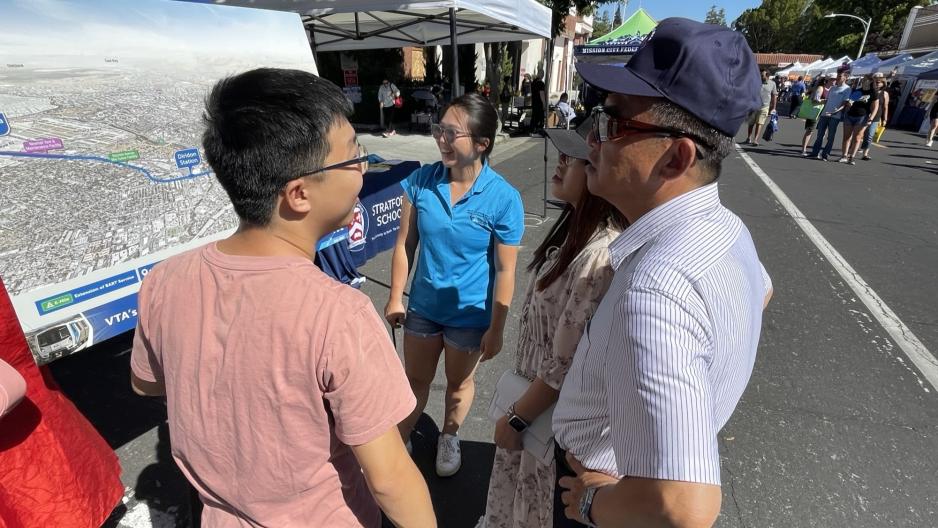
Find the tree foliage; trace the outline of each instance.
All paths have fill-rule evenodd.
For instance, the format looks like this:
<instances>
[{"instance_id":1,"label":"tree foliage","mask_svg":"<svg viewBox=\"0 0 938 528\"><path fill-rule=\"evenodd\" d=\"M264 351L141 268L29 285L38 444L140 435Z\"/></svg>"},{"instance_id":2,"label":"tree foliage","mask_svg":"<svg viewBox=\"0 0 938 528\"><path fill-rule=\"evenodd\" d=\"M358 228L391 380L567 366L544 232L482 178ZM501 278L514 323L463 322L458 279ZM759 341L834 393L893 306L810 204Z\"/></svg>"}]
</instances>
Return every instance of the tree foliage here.
<instances>
[{"instance_id":1,"label":"tree foliage","mask_svg":"<svg viewBox=\"0 0 938 528\"><path fill-rule=\"evenodd\" d=\"M727 25L724 8L719 8L718 9L716 5L712 5L706 16L704 22L710 24L718 25L726 27Z\"/></svg>"},{"instance_id":2,"label":"tree foliage","mask_svg":"<svg viewBox=\"0 0 938 528\"><path fill-rule=\"evenodd\" d=\"M611 22L607 13L602 13L599 17L595 18L593 24L593 29L591 39L597 39L609 33L614 27Z\"/></svg>"},{"instance_id":3,"label":"tree foliage","mask_svg":"<svg viewBox=\"0 0 938 528\"><path fill-rule=\"evenodd\" d=\"M864 32L863 24L854 19L844 17L824 18L825 13L838 13L854 15L866 20L873 18L863 52L896 50L909 13L913 6L920 4L922 0L765 0L760 7L744 11L734 23L734 28L744 33L752 49L758 52L806 53L811 52L834 56L848 55L855 58Z\"/></svg>"}]
</instances>

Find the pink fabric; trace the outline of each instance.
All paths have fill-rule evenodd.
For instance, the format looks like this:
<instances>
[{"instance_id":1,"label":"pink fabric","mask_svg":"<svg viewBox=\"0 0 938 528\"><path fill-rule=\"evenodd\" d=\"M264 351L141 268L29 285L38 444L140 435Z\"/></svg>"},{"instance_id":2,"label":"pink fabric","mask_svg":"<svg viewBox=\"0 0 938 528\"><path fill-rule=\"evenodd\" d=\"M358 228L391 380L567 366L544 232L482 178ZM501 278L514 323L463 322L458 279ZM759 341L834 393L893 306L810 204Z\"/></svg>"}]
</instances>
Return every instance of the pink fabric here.
<instances>
[{"instance_id":1,"label":"pink fabric","mask_svg":"<svg viewBox=\"0 0 938 528\"><path fill-rule=\"evenodd\" d=\"M150 271L139 292L139 321L130 365L139 378L150 381L164 379L167 392L172 451L177 464L200 493L204 502L203 527L380 526L380 515L349 446L368 442L397 426L415 407L415 400L385 327L367 296L326 276L308 260L297 258L242 257L223 254L212 244L167 260Z\"/></svg>"},{"instance_id":2,"label":"pink fabric","mask_svg":"<svg viewBox=\"0 0 938 528\"><path fill-rule=\"evenodd\" d=\"M21 375L10 365L2 360L0 360L0 418L21 401L25 394L26 388L25 381Z\"/></svg>"}]
</instances>

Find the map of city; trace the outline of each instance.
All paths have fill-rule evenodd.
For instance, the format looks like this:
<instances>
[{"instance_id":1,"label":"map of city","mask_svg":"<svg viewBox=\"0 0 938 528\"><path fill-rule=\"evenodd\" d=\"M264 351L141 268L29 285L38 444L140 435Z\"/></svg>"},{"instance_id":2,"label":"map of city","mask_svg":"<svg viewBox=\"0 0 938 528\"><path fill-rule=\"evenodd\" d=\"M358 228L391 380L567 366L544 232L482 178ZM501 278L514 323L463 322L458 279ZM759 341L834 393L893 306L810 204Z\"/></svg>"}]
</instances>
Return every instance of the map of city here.
<instances>
[{"instance_id":1,"label":"map of city","mask_svg":"<svg viewBox=\"0 0 938 528\"><path fill-rule=\"evenodd\" d=\"M0 2L0 12L16 31L0 36L0 182L0 273L39 362L46 362L132 328L136 318L136 292L146 271L161 259L230 232L238 224L226 195L213 176L201 153L202 115L206 95L218 78L261 66L298 68L316 71L300 18L295 14L160 0L133 1ZM47 9L51 2L61 10Z\"/></svg>"}]
</instances>

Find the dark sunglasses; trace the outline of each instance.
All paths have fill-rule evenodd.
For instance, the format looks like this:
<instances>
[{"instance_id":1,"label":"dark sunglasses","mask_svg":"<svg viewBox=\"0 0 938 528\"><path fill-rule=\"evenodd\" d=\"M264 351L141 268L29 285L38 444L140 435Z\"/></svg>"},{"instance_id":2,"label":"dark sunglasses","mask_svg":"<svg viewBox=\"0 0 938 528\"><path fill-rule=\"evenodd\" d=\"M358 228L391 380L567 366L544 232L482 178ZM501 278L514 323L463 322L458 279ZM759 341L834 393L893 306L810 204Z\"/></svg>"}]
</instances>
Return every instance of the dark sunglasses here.
<instances>
[{"instance_id":1,"label":"dark sunglasses","mask_svg":"<svg viewBox=\"0 0 938 528\"><path fill-rule=\"evenodd\" d=\"M364 146L358 145L359 153L358 157L311 171L302 173L294 177L297 178L313 175L330 170L351 166L356 164L360 165L360 170L364 175L368 170L370 161L373 156L368 154L367 150Z\"/></svg>"},{"instance_id":2,"label":"dark sunglasses","mask_svg":"<svg viewBox=\"0 0 938 528\"><path fill-rule=\"evenodd\" d=\"M688 138L695 142L698 160L704 157L703 148L712 149L710 145L698 137L685 131L676 128L659 126L630 119L620 118L610 114L610 109L603 106L598 106L593 109L592 114L593 121L592 128L593 137L600 142L612 141L627 136L641 134L649 134L659 137Z\"/></svg>"},{"instance_id":3,"label":"dark sunglasses","mask_svg":"<svg viewBox=\"0 0 938 528\"><path fill-rule=\"evenodd\" d=\"M472 134L468 134L463 131L451 128L445 128L438 124L431 124L430 131L432 136L435 140L439 140L442 136L448 144L451 144L461 137L473 137Z\"/></svg>"}]
</instances>

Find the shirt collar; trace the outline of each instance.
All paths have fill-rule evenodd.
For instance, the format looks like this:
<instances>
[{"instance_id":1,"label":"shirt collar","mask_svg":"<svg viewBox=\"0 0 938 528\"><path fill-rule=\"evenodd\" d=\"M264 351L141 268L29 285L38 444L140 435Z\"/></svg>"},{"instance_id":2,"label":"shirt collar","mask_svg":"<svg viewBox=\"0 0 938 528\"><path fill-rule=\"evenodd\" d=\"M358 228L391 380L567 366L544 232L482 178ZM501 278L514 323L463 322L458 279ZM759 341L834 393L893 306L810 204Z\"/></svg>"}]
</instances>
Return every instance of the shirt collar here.
<instances>
[{"instance_id":1,"label":"shirt collar","mask_svg":"<svg viewBox=\"0 0 938 528\"><path fill-rule=\"evenodd\" d=\"M491 169L487 161L485 161L480 172L473 185L467 193L467 195L475 195L480 194L490 185L496 180L497 173ZM440 178L437 185L440 186L448 184L448 179L449 169L444 166L440 174Z\"/></svg>"},{"instance_id":2,"label":"shirt collar","mask_svg":"<svg viewBox=\"0 0 938 528\"><path fill-rule=\"evenodd\" d=\"M631 255L649 241L669 227L678 222L683 221L690 217L707 213L720 205L717 183L715 182L678 196L646 213L622 232L612 243L609 247L612 267L616 270Z\"/></svg>"}]
</instances>

